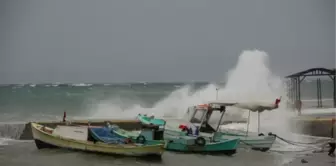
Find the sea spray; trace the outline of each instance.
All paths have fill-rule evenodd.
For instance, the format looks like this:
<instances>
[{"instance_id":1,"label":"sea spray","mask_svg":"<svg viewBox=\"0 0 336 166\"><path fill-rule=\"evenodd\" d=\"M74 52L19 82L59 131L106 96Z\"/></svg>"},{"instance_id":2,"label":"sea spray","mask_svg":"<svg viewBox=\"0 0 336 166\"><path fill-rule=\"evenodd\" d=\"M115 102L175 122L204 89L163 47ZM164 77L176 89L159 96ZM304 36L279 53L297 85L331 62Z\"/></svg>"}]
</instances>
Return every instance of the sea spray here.
<instances>
[{"instance_id":1,"label":"sea spray","mask_svg":"<svg viewBox=\"0 0 336 166\"><path fill-rule=\"evenodd\" d=\"M257 50L248 50L242 52L235 67L227 72L225 78L222 80L226 82L225 87L220 87L218 91L218 100L230 102L254 102L252 101L260 102L260 101L272 103L279 97L282 96L282 101L280 104L280 108L269 112L267 111L261 114L261 129L265 132L283 133L289 131L289 120L292 115L289 111L287 111L284 104L287 99L285 91L285 87L283 81L280 77L274 75L269 68L269 55L265 52ZM210 101L216 100L216 91L217 85L211 84L195 92L191 92L189 84L173 92L164 99L158 102L151 108L143 108L138 104L126 103L130 104L130 108L121 110L119 106L111 103L114 103L111 101L105 101L97 105L97 106L94 110L93 117L126 118L133 118L139 113L153 114L158 117L172 117L179 118L183 116L189 106L195 105ZM228 108L226 119L231 118L246 118L248 111L244 110L232 108ZM250 131L257 131L257 114L253 113L251 115ZM217 120L215 115L213 121Z\"/></svg>"},{"instance_id":2,"label":"sea spray","mask_svg":"<svg viewBox=\"0 0 336 166\"><path fill-rule=\"evenodd\" d=\"M192 91L190 85L185 86L173 92L165 98L155 104L150 108L146 108L142 107L138 104L134 104L126 103L132 105L128 109L120 110L118 105L104 102L96 107L92 118L135 118L138 113L152 114L158 117L181 118L186 112L188 107L194 105L216 100L216 88L218 88L218 100L225 102L261 102L274 103L276 98L283 97L279 108L271 111L264 111L260 116L260 132L266 134L270 132L291 140L299 141L301 139L290 132L291 128L290 121L293 116L295 116L295 112L289 111L286 107L287 98L286 93L286 88L284 82L280 77L273 74L270 69L269 64L269 57L266 52L255 50L248 50L242 52L235 67L227 72L223 80L227 83L222 87L218 87L218 85L210 84L196 91ZM248 110L233 108L228 107L224 120L237 120L246 119L248 114ZM256 132L258 128L257 113L251 113L250 120L249 131ZM222 126L222 128L241 129L246 130L247 124L230 124ZM216 122L219 116L213 115L209 122Z\"/></svg>"}]
</instances>

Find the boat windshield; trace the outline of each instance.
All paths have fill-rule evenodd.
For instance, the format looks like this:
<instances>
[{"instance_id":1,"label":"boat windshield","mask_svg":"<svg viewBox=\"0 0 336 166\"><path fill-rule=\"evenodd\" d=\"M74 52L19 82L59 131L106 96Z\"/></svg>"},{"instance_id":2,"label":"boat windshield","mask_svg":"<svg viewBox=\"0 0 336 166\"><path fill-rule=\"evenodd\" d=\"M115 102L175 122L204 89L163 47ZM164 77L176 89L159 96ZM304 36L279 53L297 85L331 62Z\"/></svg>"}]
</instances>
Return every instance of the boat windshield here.
<instances>
[{"instance_id":1,"label":"boat windshield","mask_svg":"<svg viewBox=\"0 0 336 166\"><path fill-rule=\"evenodd\" d=\"M201 123L203 118L204 118L205 114L206 116L207 110L205 109L195 109L195 113L194 114L190 120L191 123Z\"/></svg>"}]
</instances>

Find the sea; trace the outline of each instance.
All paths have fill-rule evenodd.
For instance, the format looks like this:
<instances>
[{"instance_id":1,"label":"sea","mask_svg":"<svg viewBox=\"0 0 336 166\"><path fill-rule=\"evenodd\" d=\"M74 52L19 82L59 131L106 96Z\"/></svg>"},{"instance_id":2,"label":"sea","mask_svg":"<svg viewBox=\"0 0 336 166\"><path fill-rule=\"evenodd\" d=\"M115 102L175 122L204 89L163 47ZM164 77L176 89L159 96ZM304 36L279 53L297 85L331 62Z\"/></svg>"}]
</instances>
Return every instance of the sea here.
<instances>
[{"instance_id":1,"label":"sea","mask_svg":"<svg viewBox=\"0 0 336 166\"><path fill-rule=\"evenodd\" d=\"M231 157L221 156L190 154L181 154L169 152L165 152L160 161L143 160L139 158L119 157L71 151L59 149L50 149L38 150L32 140L18 140L25 124L31 121L60 121L65 110L68 120L85 119L134 119L138 113L144 113L164 118L182 118L189 106L217 100L231 102L257 101L273 103L276 98L281 98L280 106L277 110L264 112L260 115L262 132L273 132L287 139L298 142L312 142L327 139L290 132L289 119L298 116L296 112L288 107L289 100L287 83L283 77L275 75L270 66L269 61L270 57L266 52L255 50L248 50L239 55L236 66L228 71L223 71L223 76L218 76L223 81L209 82L186 81L182 82L163 82L103 83L32 83L0 84L0 166L74 166L123 165L127 166L144 165L186 165L200 166L204 165L261 166L288 165L296 158L303 155L311 155L315 151L321 149L320 145L292 145L278 140L269 152L259 152L246 149L239 149L237 154ZM325 111L336 112L332 107L333 84L328 76L322 82L322 88L323 108L317 109L317 97L316 79L306 79L301 86L301 95L303 106L303 112L308 109L311 113ZM229 109L224 120L232 121L244 119L249 115L247 110ZM220 126L224 129L233 129L246 130L247 124L235 123ZM256 115L251 115L250 131L257 131L257 124Z\"/></svg>"}]
</instances>

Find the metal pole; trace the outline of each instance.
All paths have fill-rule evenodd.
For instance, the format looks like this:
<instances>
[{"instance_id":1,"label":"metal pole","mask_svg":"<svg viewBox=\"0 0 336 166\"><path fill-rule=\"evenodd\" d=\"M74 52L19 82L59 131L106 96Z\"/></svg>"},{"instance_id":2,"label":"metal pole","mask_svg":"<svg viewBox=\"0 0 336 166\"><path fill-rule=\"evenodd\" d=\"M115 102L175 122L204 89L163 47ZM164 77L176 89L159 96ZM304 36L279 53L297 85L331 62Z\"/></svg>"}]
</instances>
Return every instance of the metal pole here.
<instances>
[{"instance_id":1,"label":"metal pole","mask_svg":"<svg viewBox=\"0 0 336 166\"><path fill-rule=\"evenodd\" d=\"M290 108L294 107L293 106L293 83L291 78L290 81L290 89L289 87L290 95L289 99L290 103Z\"/></svg>"},{"instance_id":2,"label":"metal pole","mask_svg":"<svg viewBox=\"0 0 336 166\"><path fill-rule=\"evenodd\" d=\"M322 102L322 89L321 80L319 77L319 92L320 98L319 96L320 105L321 109L323 107Z\"/></svg>"},{"instance_id":3,"label":"metal pole","mask_svg":"<svg viewBox=\"0 0 336 166\"><path fill-rule=\"evenodd\" d=\"M247 125L246 138L248 135L249 129L250 117L250 113L251 111L249 109L248 122L247 120Z\"/></svg>"},{"instance_id":4,"label":"metal pole","mask_svg":"<svg viewBox=\"0 0 336 166\"><path fill-rule=\"evenodd\" d=\"M317 89L316 93L317 91L317 108L319 108L319 90L318 77L316 80Z\"/></svg>"},{"instance_id":5,"label":"metal pole","mask_svg":"<svg viewBox=\"0 0 336 166\"><path fill-rule=\"evenodd\" d=\"M318 77L318 104L319 102L318 107L320 108L321 107L320 100L320 95L321 97L320 92L320 80Z\"/></svg>"},{"instance_id":6,"label":"metal pole","mask_svg":"<svg viewBox=\"0 0 336 166\"><path fill-rule=\"evenodd\" d=\"M218 92L219 88L216 88L216 100L218 100Z\"/></svg>"},{"instance_id":7,"label":"metal pole","mask_svg":"<svg viewBox=\"0 0 336 166\"><path fill-rule=\"evenodd\" d=\"M205 112L204 110L203 113L202 118L200 124L200 130L203 124L205 119L208 112L208 107ZM198 111L197 109L196 111ZM201 111L202 111L202 110L201 109ZM195 113L196 115L196 112Z\"/></svg>"},{"instance_id":8,"label":"metal pole","mask_svg":"<svg viewBox=\"0 0 336 166\"><path fill-rule=\"evenodd\" d=\"M300 77L297 78L298 86L298 100L301 101L301 87L300 89L301 86Z\"/></svg>"},{"instance_id":9,"label":"metal pole","mask_svg":"<svg viewBox=\"0 0 336 166\"><path fill-rule=\"evenodd\" d=\"M321 108L322 106L322 98L321 85L321 81L319 77L317 80L317 98L318 106L316 107Z\"/></svg>"},{"instance_id":10,"label":"metal pole","mask_svg":"<svg viewBox=\"0 0 336 166\"><path fill-rule=\"evenodd\" d=\"M216 131L217 132L220 126L221 122L226 110L225 109L221 115L220 119L217 126Z\"/></svg>"},{"instance_id":11,"label":"metal pole","mask_svg":"<svg viewBox=\"0 0 336 166\"><path fill-rule=\"evenodd\" d=\"M298 99L298 93L297 86L298 88L297 80L295 77L293 80L295 86L294 90L295 92L295 96L294 101L296 102Z\"/></svg>"},{"instance_id":12,"label":"metal pole","mask_svg":"<svg viewBox=\"0 0 336 166\"><path fill-rule=\"evenodd\" d=\"M289 80L286 80L286 94L289 99L290 99L290 95L289 86ZM290 105L289 104L289 101L287 101L287 109Z\"/></svg>"},{"instance_id":13,"label":"metal pole","mask_svg":"<svg viewBox=\"0 0 336 166\"><path fill-rule=\"evenodd\" d=\"M258 110L258 135L260 132L260 112Z\"/></svg>"},{"instance_id":14,"label":"metal pole","mask_svg":"<svg viewBox=\"0 0 336 166\"><path fill-rule=\"evenodd\" d=\"M333 93L334 107L335 109L336 107L336 76L334 76L333 79L333 85L334 85L333 89L334 89Z\"/></svg>"},{"instance_id":15,"label":"metal pole","mask_svg":"<svg viewBox=\"0 0 336 166\"><path fill-rule=\"evenodd\" d=\"M333 134L332 136L335 140L336 138L336 123L333 123L332 130L333 128Z\"/></svg>"}]
</instances>

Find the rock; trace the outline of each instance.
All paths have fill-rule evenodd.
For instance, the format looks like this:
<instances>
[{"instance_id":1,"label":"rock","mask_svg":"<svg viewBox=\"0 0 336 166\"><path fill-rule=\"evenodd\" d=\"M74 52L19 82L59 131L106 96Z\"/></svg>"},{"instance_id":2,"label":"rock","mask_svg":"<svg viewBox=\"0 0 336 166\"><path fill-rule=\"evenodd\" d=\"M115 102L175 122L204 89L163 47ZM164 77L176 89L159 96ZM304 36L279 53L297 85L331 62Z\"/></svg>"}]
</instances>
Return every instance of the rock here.
<instances>
[{"instance_id":1,"label":"rock","mask_svg":"<svg viewBox=\"0 0 336 166\"><path fill-rule=\"evenodd\" d=\"M303 160L302 158L301 163L308 163L308 161L304 159Z\"/></svg>"}]
</instances>

